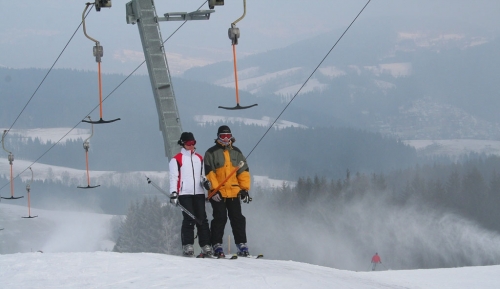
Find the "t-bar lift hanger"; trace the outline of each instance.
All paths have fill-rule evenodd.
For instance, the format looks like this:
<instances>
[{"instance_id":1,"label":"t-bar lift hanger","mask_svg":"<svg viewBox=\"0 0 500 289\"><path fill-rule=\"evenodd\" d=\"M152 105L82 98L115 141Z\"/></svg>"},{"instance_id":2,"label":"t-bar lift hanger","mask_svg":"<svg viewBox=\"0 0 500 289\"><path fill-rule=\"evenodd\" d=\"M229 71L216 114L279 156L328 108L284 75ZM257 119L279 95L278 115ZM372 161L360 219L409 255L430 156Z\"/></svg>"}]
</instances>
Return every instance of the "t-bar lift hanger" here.
<instances>
[{"instance_id":1,"label":"t-bar lift hanger","mask_svg":"<svg viewBox=\"0 0 500 289\"><path fill-rule=\"evenodd\" d=\"M246 109L259 105L255 104L247 106L240 106L239 101L239 95L238 80L237 71L236 50L236 46L238 43L238 38L240 37L240 33L239 28L236 27L236 23L243 19L246 14L246 0L243 0L244 11L242 16L235 21L231 24L231 28L228 29L228 36L231 40L232 44L233 58L234 74L235 80L236 102L236 107L227 107L219 106L219 108L230 110Z\"/></svg>"},{"instance_id":2,"label":"t-bar lift hanger","mask_svg":"<svg viewBox=\"0 0 500 289\"><path fill-rule=\"evenodd\" d=\"M93 48L93 54L96 58L96 62L98 63L98 82L99 102L100 116L100 120L91 122L91 123L100 124L115 122L116 121L121 119L119 118L111 120L103 120L102 97L102 89L101 66L101 57L103 57L103 46L101 46L99 41L89 36L86 31L85 18L85 13L90 5L95 5L98 12L101 7L111 7L111 1L96 0L95 3L86 3L86 6L82 14L82 23L84 35L89 39L94 42L95 42L95 46ZM90 120L82 120L82 122L86 122L90 123Z\"/></svg>"}]
</instances>

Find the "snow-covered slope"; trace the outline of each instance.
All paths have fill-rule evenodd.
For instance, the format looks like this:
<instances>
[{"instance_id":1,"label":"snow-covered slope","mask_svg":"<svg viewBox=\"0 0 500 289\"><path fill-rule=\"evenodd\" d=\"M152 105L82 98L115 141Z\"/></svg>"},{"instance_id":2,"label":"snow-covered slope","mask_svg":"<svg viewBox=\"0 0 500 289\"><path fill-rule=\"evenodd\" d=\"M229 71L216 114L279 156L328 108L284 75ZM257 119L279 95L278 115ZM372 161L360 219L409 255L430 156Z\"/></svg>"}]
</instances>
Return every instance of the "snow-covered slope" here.
<instances>
[{"instance_id":1,"label":"snow-covered slope","mask_svg":"<svg viewBox=\"0 0 500 289\"><path fill-rule=\"evenodd\" d=\"M29 253L4 255L0 256L0 278L4 289L25 288L63 288L67 289L80 288L196 288L213 289L226 288L283 288L290 289L294 288L377 289L381 288L408 289L436 289L451 288L455 289L490 288L500 288L499 266L491 266L445 269L395 271L373 272L354 272L290 261L268 260L264 259L254 260L243 258L232 260L195 259L166 255L146 253L131 254L127 253L94 252L92 253Z\"/></svg>"},{"instance_id":2,"label":"snow-covered slope","mask_svg":"<svg viewBox=\"0 0 500 289\"><path fill-rule=\"evenodd\" d=\"M230 124L234 124L255 125L265 127L269 127L275 121L269 117L263 117L260 119L255 119L239 117L231 117L212 115L195 115L194 120L200 125L205 125L212 122L216 123L217 122L222 122ZM280 129L291 127L300 128L306 128L308 127L297 123L284 120L278 120L274 125L275 128Z\"/></svg>"},{"instance_id":3,"label":"snow-covered slope","mask_svg":"<svg viewBox=\"0 0 500 289\"><path fill-rule=\"evenodd\" d=\"M91 252L99 250L112 250L114 243L111 239L111 230L110 221L113 215L98 214L94 212L78 211L83 208L67 207L60 203L61 211L44 210L36 208L32 208L29 214L27 206L19 206L7 204L8 200L3 200L0 204L0 226L3 230L0 231L0 253L25 252L35 251L52 252ZM29 215L37 218L24 218Z\"/></svg>"},{"instance_id":4,"label":"snow-covered slope","mask_svg":"<svg viewBox=\"0 0 500 289\"><path fill-rule=\"evenodd\" d=\"M67 141L72 140L85 139L90 136L90 130L88 129L75 128L63 127L57 128L44 128L22 129L13 129L9 130L8 138L20 138L27 141L30 137L33 140L38 139L41 144L45 144L49 141L53 143L59 142L59 143L63 144ZM6 128L0 128L0 132L6 130Z\"/></svg>"}]
</instances>

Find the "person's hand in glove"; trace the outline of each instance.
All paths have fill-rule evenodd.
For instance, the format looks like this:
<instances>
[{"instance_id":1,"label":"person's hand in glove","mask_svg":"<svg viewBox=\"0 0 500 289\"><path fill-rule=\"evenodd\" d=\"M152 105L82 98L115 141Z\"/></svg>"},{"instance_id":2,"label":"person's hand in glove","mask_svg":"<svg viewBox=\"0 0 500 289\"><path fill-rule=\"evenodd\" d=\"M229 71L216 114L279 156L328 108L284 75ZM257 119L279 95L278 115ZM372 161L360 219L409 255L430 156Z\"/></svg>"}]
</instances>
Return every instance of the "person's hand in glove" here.
<instances>
[{"instance_id":1,"label":"person's hand in glove","mask_svg":"<svg viewBox=\"0 0 500 289\"><path fill-rule=\"evenodd\" d=\"M179 205L178 204L178 196L177 191L176 193L175 191L171 193L170 198L170 203L175 206Z\"/></svg>"},{"instance_id":2,"label":"person's hand in glove","mask_svg":"<svg viewBox=\"0 0 500 289\"><path fill-rule=\"evenodd\" d=\"M252 199L249 195L248 191L244 190L240 190L239 195L241 200L245 203L249 203L253 200Z\"/></svg>"},{"instance_id":3,"label":"person's hand in glove","mask_svg":"<svg viewBox=\"0 0 500 289\"><path fill-rule=\"evenodd\" d=\"M220 191L216 191L218 192L216 193L210 198L216 202L220 202L222 199L222 197Z\"/></svg>"},{"instance_id":4,"label":"person's hand in glove","mask_svg":"<svg viewBox=\"0 0 500 289\"><path fill-rule=\"evenodd\" d=\"M211 183L208 179L204 179L206 180L202 181L202 186L208 191L209 191L213 188L211 188Z\"/></svg>"}]
</instances>

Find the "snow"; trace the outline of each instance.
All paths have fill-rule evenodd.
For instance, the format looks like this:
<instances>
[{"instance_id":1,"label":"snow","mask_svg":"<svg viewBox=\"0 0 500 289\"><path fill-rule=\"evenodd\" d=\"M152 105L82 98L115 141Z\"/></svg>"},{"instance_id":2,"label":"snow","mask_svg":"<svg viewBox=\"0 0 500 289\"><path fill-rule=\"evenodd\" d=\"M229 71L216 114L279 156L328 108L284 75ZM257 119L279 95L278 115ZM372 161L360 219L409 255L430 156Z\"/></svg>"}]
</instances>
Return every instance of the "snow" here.
<instances>
[{"instance_id":1,"label":"snow","mask_svg":"<svg viewBox=\"0 0 500 289\"><path fill-rule=\"evenodd\" d=\"M346 75L346 72L334 66L328 66L326 67L322 67L318 69L323 75L328 76L331 78L333 78L341 76Z\"/></svg>"},{"instance_id":2,"label":"snow","mask_svg":"<svg viewBox=\"0 0 500 289\"><path fill-rule=\"evenodd\" d=\"M288 181L282 180L272 179L266 176L253 176L252 179L253 184L264 188L277 188L282 187L284 183L290 187L294 187L297 183L293 181Z\"/></svg>"},{"instance_id":3,"label":"snow","mask_svg":"<svg viewBox=\"0 0 500 289\"><path fill-rule=\"evenodd\" d=\"M198 124L203 125L207 123L218 122L233 123L242 123L246 125L256 125L265 127L269 127L274 120L269 117L265 116L260 119L254 119L238 117L231 117L211 115L197 115L193 118ZM277 129L281 129L291 127L304 128L308 127L294 122L283 120L279 120L272 126Z\"/></svg>"},{"instance_id":4,"label":"snow","mask_svg":"<svg viewBox=\"0 0 500 289\"><path fill-rule=\"evenodd\" d=\"M20 178L24 181L31 179L31 174L28 168L31 167L34 173L32 178L35 180L45 180L50 179L53 181L62 181L63 176L67 175L72 178L84 179L87 171L65 167L44 164L39 162L33 164L31 161L21 160L15 159L12 167L14 177L21 173ZM0 158L0 175L8 179L10 176L10 165L7 159L4 158ZM99 177L113 172L103 171L92 171L91 173L92 177Z\"/></svg>"},{"instance_id":5,"label":"snow","mask_svg":"<svg viewBox=\"0 0 500 289\"><path fill-rule=\"evenodd\" d=\"M49 180L70 186L87 185L86 174L86 170L50 165L38 162L34 164L30 161L16 159L13 164L13 177L19 176L24 182L31 180L31 174L28 168L31 167L33 171L33 179L42 181ZM153 181L161 187L167 187L168 171L133 171L129 172L101 171L92 170L89 172L91 179L91 183L107 187L129 188L141 188L145 181L145 177L149 177ZM263 187L278 187L282 185L285 180L276 179L272 179L266 176L253 176L253 185ZM10 164L6 158L0 158L0 176L6 179L10 179ZM295 183L287 181L291 186ZM7 193L2 192L3 196Z\"/></svg>"},{"instance_id":6,"label":"snow","mask_svg":"<svg viewBox=\"0 0 500 289\"><path fill-rule=\"evenodd\" d=\"M418 152L422 152L427 154L438 155L458 156L472 152L479 153L484 153L488 155L492 154L495 155L500 155L500 141L488 140L464 139L451 139L449 140L403 140L404 143L414 147Z\"/></svg>"},{"instance_id":7,"label":"snow","mask_svg":"<svg viewBox=\"0 0 500 289\"><path fill-rule=\"evenodd\" d=\"M2 288L63 288L67 289L78 288L198 288L237 288L241 289L250 288L334 288L339 289L355 288L359 289L370 288L403 288L452 289L500 288L499 266L491 266L443 269L360 272L348 271L291 261L239 258L235 260L222 260L200 259L149 253L115 253L111 252L37 253L20 253L0 256L0 278L2 282Z\"/></svg>"},{"instance_id":8,"label":"snow","mask_svg":"<svg viewBox=\"0 0 500 289\"><path fill-rule=\"evenodd\" d=\"M387 90L391 89L396 88L396 85L392 83L384 81L378 80L374 80L375 85L381 89L386 92Z\"/></svg>"},{"instance_id":9,"label":"snow","mask_svg":"<svg viewBox=\"0 0 500 289\"><path fill-rule=\"evenodd\" d=\"M9 204L10 200L3 200L0 204L0 228L5 229L0 231L0 253L25 252L37 251L50 252L94 252L100 250L112 250L114 243L110 235L111 230L110 223L111 215L93 213L90 208L84 208L80 205L65 203L55 204L60 210L46 210L32 207L29 212L24 198L18 201L22 206ZM26 219L28 215L36 218Z\"/></svg>"},{"instance_id":10,"label":"snow","mask_svg":"<svg viewBox=\"0 0 500 289\"><path fill-rule=\"evenodd\" d=\"M45 128L23 129L11 129L6 137L6 140L11 137L14 138L32 138L34 141L37 137L43 145L50 141L50 142L54 143L60 140L60 143L63 144L67 141L74 140L85 139L90 136L90 129L84 129L64 127L59 128ZM2 132L7 128L0 128Z\"/></svg>"},{"instance_id":11,"label":"snow","mask_svg":"<svg viewBox=\"0 0 500 289\"><path fill-rule=\"evenodd\" d=\"M238 71L239 80L238 85L239 89L254 94L260 93L262 87L278 79L284 79L297 74L301 72L304 68L300 67L296 67L259 75L260 71L258 67L252 67ZM405 63L384 63L374 66L364 66L363 69L372 73L377 76L384 74L388 74L395 78L409 76L412 72L412 67L411 63L403 62ZM284 85L277 88L273 93L279 96L287 96L294 95L303 84L301 83L290 83L290 81L283 81ZM323 91L328 85L320 82L318 79L313 78L308 81L300 93L305 93L313 91ZM319 68L320 74L333 78L341 76L346 74L346 72L334 66ZM234 88L234 76L230 75L216 81L215 84L223 87ZM354 66L349 66L349 68L356 70L358 74L361 73L361 68Z\"/></svg>"},{"instance_id":12,"label":"snow","mask_svg":"<svg viewBox=\"0 0 500 289\"><path fill-rule=\"evenodd\" d=\"M249 92L253 94L260 92L260 88L271 81L275 80L279 78L285 78L290 76L300 71L303 68L297 67L287 69L265 74L260 76L256 76L256 71L258 71L258 68L253 67L245 70L238 71L238 88L244 91ZM235 88L234 76L228 76L215 82L215 84L225 87L231 88Z\"/></svg>"},{"instance_id":13,"label":"snow","mask_svg":"<svg viewBox=\"0 0 500 289\"><path fill-rule=\"evenodd\" d=\"M249 79L253 77L259 76L260 71L259 67L251 67L240 70L238 70L238 79L241 80L245 79ZM215 84L224 86L228 87L226 86L232 87L230 86L231 84L234 89L234 75L232 74L216 81ZM240 85L239 88L241 88Z\"/></svg>"},{"instance_id":14,"label":"snow","mask_svg":"<svg viewBox=\"0 0 500 289\"><path fill-rule=\"evenodd\" d=\"M382 74L390 74L393 78L403 77L411 75L412 70L412 66L411 63L387 63L383 64L380 64L376 66L364 66L364 69L371 71L374 75L379 76Z\"/></svg>"},{"instance_id":15,"label":"snow","mask_svg":"<svg viewBox=\"0 0 500 289\"><path fill-rule=\"evenodd\" d=\"M317 79L313 78L312 77L302 89L299 93L305 93L315 91L323 91L329 85L320 83ZM303 83L299 83L282 88L276 91L274 91L274 94L278 95L287 96L292 96L296 94L298 90L302 87Z\"/></svg>"}]
</instances>

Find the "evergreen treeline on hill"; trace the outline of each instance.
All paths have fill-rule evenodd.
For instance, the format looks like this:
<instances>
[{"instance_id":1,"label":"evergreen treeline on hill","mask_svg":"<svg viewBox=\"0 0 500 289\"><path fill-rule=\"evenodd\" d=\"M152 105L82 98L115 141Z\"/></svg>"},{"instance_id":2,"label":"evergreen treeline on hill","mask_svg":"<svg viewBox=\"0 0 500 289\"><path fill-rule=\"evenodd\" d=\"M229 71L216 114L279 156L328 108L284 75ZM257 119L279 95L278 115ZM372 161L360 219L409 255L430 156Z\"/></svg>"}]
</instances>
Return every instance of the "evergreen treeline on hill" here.
<instances>
[{"instance_id":1,"label":"evergreen treeline on hill","mask_svg":"<svg viewBox=\"0 0 500 289\"><path fill-rule=\"evenodd\" d=\"M251 252L265 253L268 258L289 260L293 253L293 260L334 267L342 269L365 270L373 253L378 251L387 267L394 269L405 269L470 266L500 264L500 251L494 248L499 239L500 227L498 223L500 200L500 157L495 156L485 157L471 155L454 164L416 166L403 170L398 170L385 174L351 172L347 170L343 178L331 179L323 177L300 177L293 188L285 183L279 188L255 188L251 193L254 201L242 207L247 220L247 234ZM173 240L178 237L181 213L173 207L145 199L142 205L134 203L128 213L126 222L122 224L119 246L121 251L132 252L157 252L156 239L143 236L150 230L159 230L157 209L163 208L164 214L169 212L172 221L163 232L170 239L161 250L180 250L180 240ZM134 235L140 247L121 245ZM226 227L226 234L231 234L229 223ZM147 204L155 206L151 209ZM144 219L138 221L138 216Z\"/></svg>"},{"instance_id":2,"label":"evergreen treeline on hill","mask_svg":"<svg viewBox=\"0 0 500 289\"><path fill-rule=\"evenodd\" d=\"M286 192L288 200L300 199L307 195L307 200L311 201L319 197L323 194L328 195L334 203L340 198L352 198L359 194L369 194L382 191L387 191L391 201L400 205L416 200L429 206L453 212L476 221L487 228L500 232L500 210L500 156L494 156L484 157L474 154L462 157L460 162L449 164L417 165L411 168L393 171L387 174L362 174L358 172L353 175L347 170L345 178L335 180L317 177L309 177L299 178L296 186L292 188L284 187L274 189L275 193L280 192Z\"/></svg>"}]
</instances>

